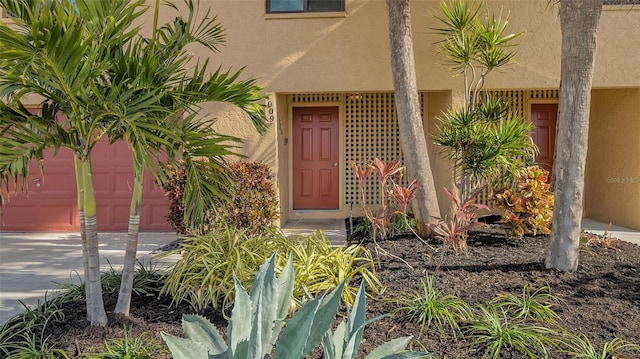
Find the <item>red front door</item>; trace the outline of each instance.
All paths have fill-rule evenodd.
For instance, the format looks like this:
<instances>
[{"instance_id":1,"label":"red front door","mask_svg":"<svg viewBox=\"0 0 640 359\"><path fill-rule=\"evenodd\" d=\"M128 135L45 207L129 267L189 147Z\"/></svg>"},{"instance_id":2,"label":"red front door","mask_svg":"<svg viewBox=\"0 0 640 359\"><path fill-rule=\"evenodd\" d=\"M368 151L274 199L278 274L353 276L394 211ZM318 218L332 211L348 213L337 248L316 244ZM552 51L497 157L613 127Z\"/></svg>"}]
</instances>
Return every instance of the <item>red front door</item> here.
<instances>
[{"instance_id":1,"label":"red front door","mask_svg":"<svg viewBox=\"0 0 640 359\"><path fill-rule=\"evenodd\" d=\"M339 174L338 107L298 107L293 109L293 209L339 209Z\"/></svg>"},{"instance_id":2,"label":"red front door","mask_svg":"<svg viewBox=\"0 0 640 359\"><path fill-rule=\"evenodd\" d=\"M534 126L531 135L535 143L539 149L539 153L536 161L540 166L549 171L553 168L555 141L556 125L558 108L558 104L531 104L531 120Z\"/></svg>"}]
</instances>

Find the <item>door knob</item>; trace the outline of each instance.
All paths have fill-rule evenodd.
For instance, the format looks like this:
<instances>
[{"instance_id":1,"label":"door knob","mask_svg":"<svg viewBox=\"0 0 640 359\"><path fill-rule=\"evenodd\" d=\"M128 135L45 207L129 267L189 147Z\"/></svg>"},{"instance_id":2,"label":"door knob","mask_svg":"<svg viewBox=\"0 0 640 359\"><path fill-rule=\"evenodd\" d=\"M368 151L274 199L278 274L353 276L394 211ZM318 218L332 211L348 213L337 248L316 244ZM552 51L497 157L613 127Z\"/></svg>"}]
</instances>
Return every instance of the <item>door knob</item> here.
<instances>
[{"instance_id":1,"label":"door knob","mask_svg":"<svg viewBox=\"0 0 640 359\"><path fill-rule=\"evenodd\" d=\"M332 165L335 167L339 166L338 165L338 162L336 162Z\"/></svg>"}]
</instances>

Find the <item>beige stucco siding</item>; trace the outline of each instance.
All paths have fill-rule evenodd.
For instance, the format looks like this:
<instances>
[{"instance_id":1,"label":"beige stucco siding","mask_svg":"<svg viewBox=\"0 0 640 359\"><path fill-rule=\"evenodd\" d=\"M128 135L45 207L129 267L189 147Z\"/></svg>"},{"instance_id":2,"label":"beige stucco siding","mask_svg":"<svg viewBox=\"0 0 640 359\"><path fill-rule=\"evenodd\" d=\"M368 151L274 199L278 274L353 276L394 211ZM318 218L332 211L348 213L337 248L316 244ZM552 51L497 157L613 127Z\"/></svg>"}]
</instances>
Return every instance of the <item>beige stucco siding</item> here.
<instances>
[{"instance_id":1,"label":"beige stucco siding","mask_svg":"<svg viewBox=\"0 0 640 359\"><path fill-rule=\"evenodd\" d=\"M585 186L586 217L635 229L640 229L640 89L596 90L592 92L591 112Z\"/></svg>"},{"instance_id":2,"label":"beige stucco siding","mask_svg":"<svg viewBox=\"0 0 640 359\"><path fill-rule=\"evenodd\" d=\"M388 26L384 1L360 0L346 0L346 12L309 16L270 15L265 13L265 0L217 0L201 2L203 7L210 6L226 29L227 41L221 52L212 56L213 63L225 66L247 66L246 74L257 77L268 92L281 93L337 91L391 91L392 87L388 43ZM504 71L489 78L486 88L555 88L559 86L560 62L560 30L557 10L546 1L504 0L487 0L488 7L497 14L502 9L504 14L510 13L509 31L525 33L520 38L516 62ZM600 23L598 55L594 77L594 87L634 87L640 82L640 68L636 65L640 56L640 36L632 30L640 23L640 7L617 11L606 9ZM429 29L438 25L433 15L439 13L438 1L432 0L412 0L413 36L419 90L446 90L460 88L461 81L448 72L434 44L438 39Z\"/></svg>"}]
</instances>

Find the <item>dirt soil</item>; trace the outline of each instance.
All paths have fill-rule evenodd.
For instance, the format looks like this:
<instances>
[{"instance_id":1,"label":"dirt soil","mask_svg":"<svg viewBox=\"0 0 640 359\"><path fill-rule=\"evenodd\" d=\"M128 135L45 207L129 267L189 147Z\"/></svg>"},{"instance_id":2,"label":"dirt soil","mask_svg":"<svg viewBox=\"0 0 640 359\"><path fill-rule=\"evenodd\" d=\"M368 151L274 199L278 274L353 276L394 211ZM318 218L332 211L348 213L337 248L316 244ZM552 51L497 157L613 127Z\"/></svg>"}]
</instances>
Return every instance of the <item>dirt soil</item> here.
<instances>
[{"instance_id":1,"label":"dirt soil","mask_svg":"<svg viewBox=\"0 0 640 359\"><path fill-rule=\"evenodd\" d=\"M497 294L506 292L519 295L524 285L530 285L535 289L549 283L553 294L565 302L553 308L559 316L558 324L574 333L585 333L597 347L617 337L640 345L640 247L626 242L615 242L616 250L596 247L581 251L578 272L566 273L545 269L544 262L549 237L539 236L516 240L505 238L502 231L495 229L471 234L467 254L447 252L443 255L436 255L418 240L408 235L377 243L380 247L407 262L411 267L394 257L382 255L377 273L386 287L385 298L396 297L403 291L418 289L419 282L427 273L434 278L434 287L456 295L473 305L486 303ZM109 314L110 324L105 328L91 328L85 320L84 303L72 303L64 307L65 320L49 324L50 342L63 349L72 357L83 357L87 354L104 351L104 341L123 337L123 327L131 328L130 337L143 336L143 340L155 346L151 358L171 358L160 338L161 330L176 335L181 335L180 321L182 313L192 313L186 306L172 307L168 298L153 293L135 298L130 319ZM456 358L482 358L482 353L473 351L465 340L453 341L431 329L418 338L419 329L396 314L367 326L361 350L364 354L384 341L401 336L414 335L413 348L437 353L439 357ZM391 312L396 308L390 301L368 299L367 312L370 317ZM220 313L203 312L222 329L227 325ZM105 308L114 308L117 294L105 295ZM505 352L502 358L520 358L518 354ZM375 254L375 247L369 240L364 244ZM553 358L562 358L561 354L553 354Z\"/></svg>"}]
</instances>

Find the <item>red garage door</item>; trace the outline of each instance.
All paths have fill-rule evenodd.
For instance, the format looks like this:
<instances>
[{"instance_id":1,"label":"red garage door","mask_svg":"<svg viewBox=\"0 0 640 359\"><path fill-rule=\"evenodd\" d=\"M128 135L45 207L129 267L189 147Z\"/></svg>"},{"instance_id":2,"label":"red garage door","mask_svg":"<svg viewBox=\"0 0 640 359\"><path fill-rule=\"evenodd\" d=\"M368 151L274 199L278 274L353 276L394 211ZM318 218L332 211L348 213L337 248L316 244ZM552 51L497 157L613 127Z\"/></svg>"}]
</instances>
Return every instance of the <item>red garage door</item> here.
<instances>
[{"instance_id":1,"label":"red garage door","mask_svg":"<svg viewBox=\"0 0 640 359\"><path fill-rule=\"evenodd\" d=\"M77 210L76 185L72 151L61 149L55 158L52 151L46 151L45 156L44 177L40 173L37 164L32 163L29 183L29 194L11 193L4 207L4 226L0 227L0 231L79 231L79 224ZM105 140L97 145L92 154L93 176L96 195L98 231L126 231L127 227L133 180L131 155L126 143L120 141L110 146ZM166 220L169 204L162 188L154 183L150 176L145 176L141 215L141 231L172 231Z\"/></svg>"}]
</instances>

